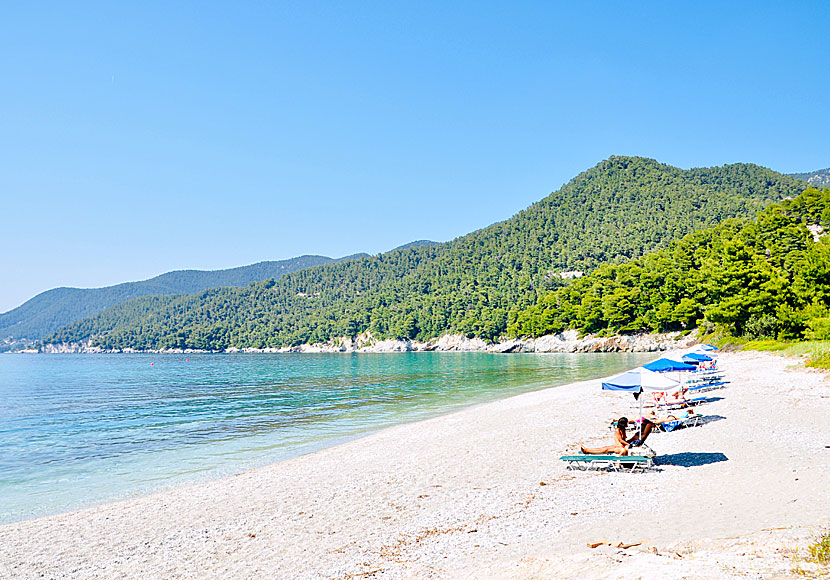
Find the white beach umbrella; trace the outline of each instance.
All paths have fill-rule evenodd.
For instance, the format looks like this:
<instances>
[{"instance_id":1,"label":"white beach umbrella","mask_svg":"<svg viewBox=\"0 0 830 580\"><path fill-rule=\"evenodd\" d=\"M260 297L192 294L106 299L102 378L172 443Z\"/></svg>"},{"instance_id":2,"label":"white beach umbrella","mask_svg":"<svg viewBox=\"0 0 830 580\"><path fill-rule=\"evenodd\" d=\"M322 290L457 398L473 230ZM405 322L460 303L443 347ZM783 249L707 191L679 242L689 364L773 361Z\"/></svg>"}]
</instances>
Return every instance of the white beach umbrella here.
<instances>
[{"instance_id":1,"label":"white beach umbrella","mask_svg":"<svg viewBox=\"0 0 830 580\"><path fill-rule=\"evenodd\" d=\"M642 367L638 367L627 372L602 382L602 389L607 390L628 392L633 393L639 404L640 423L642 427L642 395L643 391L658 392L674 392L682 387L682 383L657 372Z\"/></svg>"},{"instance_id":2,"label":"white beach umbrella","mask_svg":"<svg viewBox=\"0 0 830 580\"><path fill-rule=\"evenodd\" d=\"M680 382L657 372L648 369L644 367L638 367L627 372L602 382L602 389L607 390L622 391L635 393L639 393L643 391L655 391L672 392L680 388Z\"/></svg>"}]
</instances>

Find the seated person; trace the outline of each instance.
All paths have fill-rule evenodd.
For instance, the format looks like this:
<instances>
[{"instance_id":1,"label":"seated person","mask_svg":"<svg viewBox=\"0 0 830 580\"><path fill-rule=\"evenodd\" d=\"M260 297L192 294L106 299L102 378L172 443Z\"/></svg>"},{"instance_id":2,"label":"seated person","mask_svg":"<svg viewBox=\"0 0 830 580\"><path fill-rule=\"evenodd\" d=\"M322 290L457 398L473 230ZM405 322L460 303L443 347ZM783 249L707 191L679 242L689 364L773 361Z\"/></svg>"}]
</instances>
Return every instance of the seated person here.
<instances>
[{"instance_id":1,"label":"seated person","mask_svg":"<svg viewBox=\"0 0 830 580\"><path fill-rule=\"evenodd\" d=\"M585 454L609 454L613 453L623 456L628 455L628 449L630 445L626 440L626 432L628 421L626 417L621 417L616 424L616 429L614 433L614 444L609 446L594 448L587 448L580 446L581 452Z\"/></svg>"},{"instance_id":2,"label":"seated person","mask_svg":"<svg viewBox=\"0 0 830 580\"><path fill-rule=\"evenodd\" d=\"M637 433L626 442L632 447L637 447L642 446L649 435L655 427L658 421L653 420L647 417L643 417Z\"/></svg>"}]
</instances>

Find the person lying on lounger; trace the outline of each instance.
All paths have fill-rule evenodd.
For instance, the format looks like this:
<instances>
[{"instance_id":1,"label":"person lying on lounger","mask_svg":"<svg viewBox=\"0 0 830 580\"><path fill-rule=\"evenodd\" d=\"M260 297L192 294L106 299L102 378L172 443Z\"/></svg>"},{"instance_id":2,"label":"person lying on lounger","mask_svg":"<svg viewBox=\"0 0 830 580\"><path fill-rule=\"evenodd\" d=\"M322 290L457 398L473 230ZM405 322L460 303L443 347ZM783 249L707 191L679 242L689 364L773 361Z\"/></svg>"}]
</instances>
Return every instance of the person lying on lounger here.
<instances>
[{"instance_id":1,"label":"person lying on lounger","mask_svg":"<svg viewBox=\"0 0 830 580\"><path fill-rule=\"evenodd\" d=\"M614 445L596 448L587 448L580 446L581 452L585 454L608 454L613 453L623 456L628 455L628 449L630 445L626 440L626 430L628 422L627 417L621 417L616 424L616 429L614 433Z\"/></svg>"},{"instance_id":2,"label":"person lying on lounger","mask_svg":"<svg viewBox=\"0 0 830 580\"><path fill-rule=\"evenodd\" d=\"M659 419L653 411L646 417L642 417L641 421L637 420L640 424L638 429L634 436L627 440L631 447L638 447L642 446L649 435L660 423L668 423L679 419L673 415L669 415L666 419ZM687 413L680 418L682 419L689 419L698 416L690 408Z\"/></svg>"},{"instance_id":3,"label":"person lying on lounger","mask_svg":"<svg viewBox=\"0 0 830 580\"><path fill-rule=\"evenodd\" d=\"M703 416L695 412L694 408L688 408L685 413L670 414L665 418L658 418L652 410L647 416L643 418L643 421L648 421L657 425L668 422L699 417Z\"/></svg>"},{"instance_id":4,"label":"person lying on lounger","mask_svg":"<svg viewBox=\"0 0 830 580\"><path fill-rule=\"evenodd\" d=\"M667 404L684 404L686 401L686 395L689 390L684 388L667 395L666 400Z\"/></svg>"},{"instance_id":5,"label":"person lying on lounger","mask_svg":"<svg viewBox=\"0 0 830 580\"><path fill-rule=\"evenodd\" d=\"M668 424L669 428L664 427L664 430L672 430L678 425L683 425L685 421L702 417L702 415L698 414L692 409L688 409L685 414L669 415L663 419L658 418L653 411L646 417L643 417L637 435L628 440L632 448L642 446L649 434L657 427L664 424Z\"/></svg>"},{"instance_id":6,"label":"person lying on lounger","mask_svg":"<svg viewBox=\"0 0 830 580\"><path fill-rule=\"evenodd\" d=\"M671 393L659 392L652 393L652 399L657 407L676 406L685 407L687 402L686 394L688 393L688 388L684 388Z\"/></svg>"}]
</instances>

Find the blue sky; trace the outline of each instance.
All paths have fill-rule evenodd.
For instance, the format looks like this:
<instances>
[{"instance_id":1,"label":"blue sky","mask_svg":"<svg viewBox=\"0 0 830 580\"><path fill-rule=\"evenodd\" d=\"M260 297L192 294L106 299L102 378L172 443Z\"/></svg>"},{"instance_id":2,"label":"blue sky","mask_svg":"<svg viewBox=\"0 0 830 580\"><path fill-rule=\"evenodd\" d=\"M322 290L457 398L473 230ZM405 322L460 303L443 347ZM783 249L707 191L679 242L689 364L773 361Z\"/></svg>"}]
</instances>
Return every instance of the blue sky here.
<instances>
[{"instance_id":1,"label":"blue sky","mask_svg":"<svg viewBox=\"0 0 830 580\"><path fill-rule=\"evenodd\" d=\"M830 167L830 43L830 3L514 2L382 2L15 3L5 6L0 28L0 196L4 250L0 256L0 311L11 309L39 292L57 286L92 287L145 278L177 268L217 269L305 254L339 256L363 251L377 253L418 238L445 241L513 215L610 155L641 155L685 168L751 161L786 173Z\"/></svg>"}]
</instances>

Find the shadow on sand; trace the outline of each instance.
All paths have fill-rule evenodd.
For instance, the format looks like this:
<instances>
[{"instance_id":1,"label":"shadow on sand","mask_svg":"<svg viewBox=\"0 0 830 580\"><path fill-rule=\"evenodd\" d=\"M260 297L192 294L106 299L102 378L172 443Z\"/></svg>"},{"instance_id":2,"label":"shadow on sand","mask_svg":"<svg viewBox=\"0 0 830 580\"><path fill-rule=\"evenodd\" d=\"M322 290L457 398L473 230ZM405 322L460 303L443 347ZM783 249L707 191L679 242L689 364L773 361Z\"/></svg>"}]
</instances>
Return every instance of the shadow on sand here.
<instances>
[{"instance_id":1,"label":"shadow on sand","mask_svg":"<svg viewBox=\"0 0 830 580\"><path fill-rule=\"evenodd\" d=\"M654 461L655 465L667 465L688 467L692 467L727 461L729 459L722 453L700 453L683 452L679 453L662 455L656 457Z\"/></svg>"},{"instance_id":2,"label":"shadow on sand","mask_svg":"<svg viewBox=\"0 0 830 580\"><path fill-rule=\"evenodd\" d=\"M701 426L713 422L726 419L726 417L721 415L704 415L699 418L697 426Z\"/></svg>"},{"instance_id":3,"label":"shadow on sand","mask_svg":"<svg viewBox=\"0 0 830 580\"><path fill-rule=\"evenodd\" d=\"M704 400L701 400L696 403L698 404L705 404L720 401L724 399L724 397L716 396L702 396L704 397L699 397Z\"/></svg>"}]
</instances>

